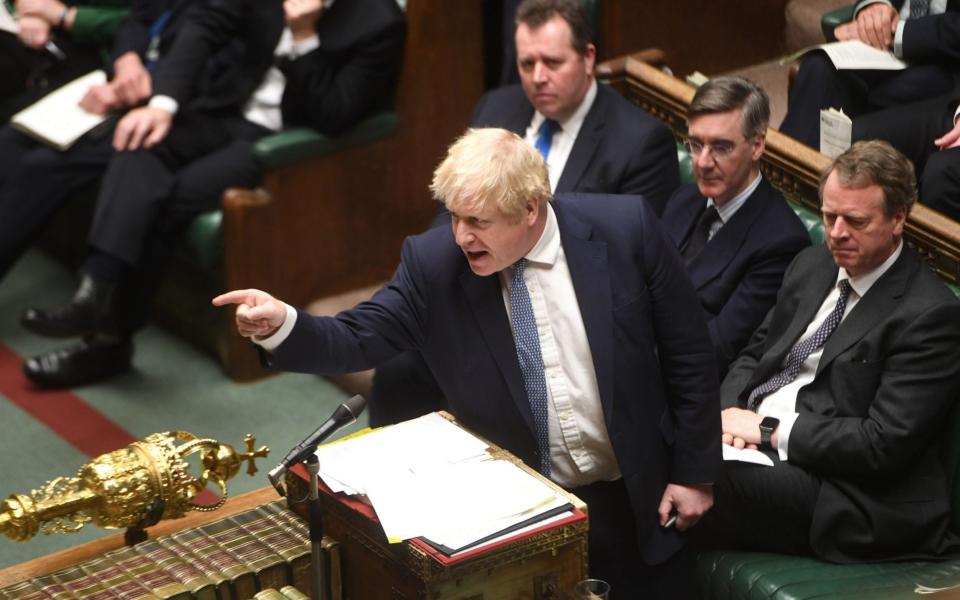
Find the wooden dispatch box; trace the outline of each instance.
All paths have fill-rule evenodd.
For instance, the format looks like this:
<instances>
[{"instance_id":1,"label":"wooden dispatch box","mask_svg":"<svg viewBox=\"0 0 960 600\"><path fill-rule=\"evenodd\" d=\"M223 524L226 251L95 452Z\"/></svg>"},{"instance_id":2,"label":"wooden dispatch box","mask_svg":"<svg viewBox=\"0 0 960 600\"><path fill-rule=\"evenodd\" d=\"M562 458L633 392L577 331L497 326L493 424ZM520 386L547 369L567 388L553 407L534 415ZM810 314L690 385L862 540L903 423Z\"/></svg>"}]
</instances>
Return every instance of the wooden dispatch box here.
<instances>
[{"instance_id":1,"label":"wooden dispatch box","mask_svg":"<svg viewBox=\"0 0 960 600\"><path fill-rule=\"evenodd\" d=\"M333 494L321 484L321 501L324 539L334 540L338 547L339 572L330 576L342 586L342 600L569 600L576 582L585 578L587 571L587 531L586 506L581 500L565 492L504 450L488 444L491 455L512 461L529 473L567 496L575 508L572 516L489 546L447 557L418 539L392 544L388 543L374 512L369 505L346 496ZM307 513L308 477L305 469L298 465L287 473L287 490L291 508L306 519Z\"/></svg>"}]
</instances>

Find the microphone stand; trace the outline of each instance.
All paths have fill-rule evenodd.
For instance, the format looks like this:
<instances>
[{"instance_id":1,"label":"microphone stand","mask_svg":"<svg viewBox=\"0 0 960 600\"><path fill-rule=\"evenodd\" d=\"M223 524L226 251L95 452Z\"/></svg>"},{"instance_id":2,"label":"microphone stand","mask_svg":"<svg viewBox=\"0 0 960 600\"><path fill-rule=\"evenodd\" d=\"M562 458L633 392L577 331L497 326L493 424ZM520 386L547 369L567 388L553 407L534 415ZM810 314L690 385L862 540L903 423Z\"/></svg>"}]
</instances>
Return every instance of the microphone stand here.
<instances>
[{"instance_id":1,"label":"microphone stand","mask_svg":"<svg viewBox=\"0 0 960 600\"><path fill-rule=\"evenodd\" d=\"M308 522L311 545L311 563L313 574L313 599L327 600L328 594L326 584L326 561L322 546L323 537L322 516L318 485L319 460L315 453L310 455L305 462L309 477L308 510Z\"/></svg>"}]
</instances>

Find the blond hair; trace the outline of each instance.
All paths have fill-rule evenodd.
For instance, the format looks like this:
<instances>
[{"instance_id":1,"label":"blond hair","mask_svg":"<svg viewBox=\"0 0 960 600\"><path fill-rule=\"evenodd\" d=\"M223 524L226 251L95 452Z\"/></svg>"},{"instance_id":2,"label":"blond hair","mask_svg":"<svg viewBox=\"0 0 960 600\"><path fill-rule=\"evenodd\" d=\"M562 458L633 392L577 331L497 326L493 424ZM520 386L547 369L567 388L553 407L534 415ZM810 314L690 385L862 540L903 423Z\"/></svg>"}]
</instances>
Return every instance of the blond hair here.
<instances>
[{"instance_id":1,"label":"blond hair","mask_svg":"<svg viewBox=\"0 0 960 600\"><path fill-rule=\"evenodd\" d=\"M442 202L451 212L463 207L483 208L492 202L505 214L519 217L530 198L541 202L550 201L551 197L547 167L539 152L517 135L507 130L494 128L469 129L469 130L449 147L447 155L435 171L430 189L436 199Z\"/></svg>"},{"instance_id":2,"label":"blond hair","mask_svg":"<svg viewBox=\"0 0 960 600\"><path fill-rule=\"evenodd\" d=\"M823 191L830 174L836 171L838 183L848 188L859 188L875 185L880 187L884 196L884 212L887 217L891 217L901 208L908 216L917 198L917 185L913 164L908 158L886 141L879 140L857 141L835 159L835 160L821 175L819 185L819 195L822 204Z\"/></svg>"}]
</instances>

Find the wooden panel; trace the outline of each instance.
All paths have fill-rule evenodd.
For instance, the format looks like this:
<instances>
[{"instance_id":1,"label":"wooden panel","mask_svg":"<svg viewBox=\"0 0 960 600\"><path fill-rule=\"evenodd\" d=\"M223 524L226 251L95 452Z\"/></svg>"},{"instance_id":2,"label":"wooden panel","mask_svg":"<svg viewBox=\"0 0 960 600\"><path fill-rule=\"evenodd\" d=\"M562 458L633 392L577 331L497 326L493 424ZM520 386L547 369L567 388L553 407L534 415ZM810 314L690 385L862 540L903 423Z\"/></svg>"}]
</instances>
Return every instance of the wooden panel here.
<instances>
[{"instance_id":1,"label":"wooden panel","mask_svg":"<svg viewBox=\"0 0 960 600\"><path fill-rule=\"evenodd\" d=\"M784 51L785 10L786 0L725 0L717 2L706 2L694 0L600 0L600 14L599 53L602 60L627 54L641 48L656 46L668 53L670 67L679 75L684 76L695 70L711 75L756 63L781 55Z\"/></svg>"}]
</instances>

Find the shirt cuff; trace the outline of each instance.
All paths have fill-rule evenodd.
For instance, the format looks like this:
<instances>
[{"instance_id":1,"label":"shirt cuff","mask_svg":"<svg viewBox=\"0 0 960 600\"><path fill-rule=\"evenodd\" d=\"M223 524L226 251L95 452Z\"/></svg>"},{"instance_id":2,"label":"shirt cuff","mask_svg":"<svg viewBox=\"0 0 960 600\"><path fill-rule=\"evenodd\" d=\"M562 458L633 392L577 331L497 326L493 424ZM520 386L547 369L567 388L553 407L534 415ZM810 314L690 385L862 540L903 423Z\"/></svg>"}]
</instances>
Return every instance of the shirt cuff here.
<instances>
[{"instance_id":1,"label":"shirt cuff","mask_svg":"<svg viewBox=\"0 0 960 600\"><path fill-rule=\"evenodd\" d=\"M285 303L286 315L284 322L278 330L270 336L260 339L252 338L253 342L262 347L265 351L271 352L281 345L287 338L290 334L295 324L298 317L297 310Z\"/></svg>"},{"instance_id":2,"label":"shirt cuff","mask_svg":"<svg viewBox=\"0 0 960 600\"><path fill-rule=\"evenodd\" d=\"M953 121L955 125L957 122L958 117L960 117L960 106L959 104L957 108L955 111Z\"/></svg>"},{"instance_id":3,"label":"shirt cuff","mask_svg":"<svg viewBox=\"0 0 960 600\"><path fill-rule=\"evenodd\" d=\"M901 19L898 23L895 31L893 47L893 52L896 57L901 58L903 57L903 47L902 49L903 41L904 29L906 21Z\"/></svg>"},{"instance_id":4,"label":"shirt cuff","mask_svg":"<svg viewBox=\"0 0 960 600\"><path fill-rule=\"evenodd\" d=\"M798 413L788 413L780 416L779 415L780 423L777 429L778 443L778 454L781 460L785 462L788 461L788 450L790 433L799 415Z\"/></svg>"},{"instance_id":5,"label":"shirt cuff","mask_svg":"<svg viewBox=\"0 0 960 600\"><path fill-rule=\"evenodd\" d=\"M316 34L306 39L299 41L293 41L290 56L291 59L295 59L308 53L316 49L320 46L320 39Z\"/></svg>"},{"instance_id":6,"label":"shirt cuff","mask_svg":"<svg viewBox=\"0 0 960 600\"><path fill-rule=\"evenodd\" d=\"M148 104L149 107L153 108L157 108L168 112L172 115L176 115L179 106L177 101L171 97L163 95L156 95L151 98Z\"/></svg>"}]
</instances>

